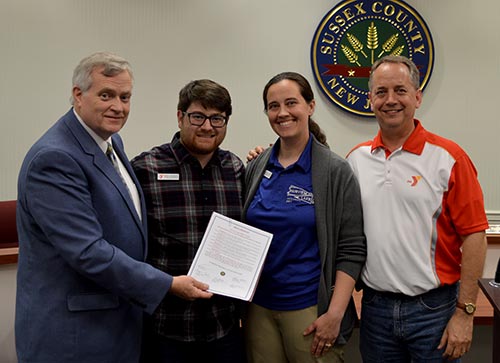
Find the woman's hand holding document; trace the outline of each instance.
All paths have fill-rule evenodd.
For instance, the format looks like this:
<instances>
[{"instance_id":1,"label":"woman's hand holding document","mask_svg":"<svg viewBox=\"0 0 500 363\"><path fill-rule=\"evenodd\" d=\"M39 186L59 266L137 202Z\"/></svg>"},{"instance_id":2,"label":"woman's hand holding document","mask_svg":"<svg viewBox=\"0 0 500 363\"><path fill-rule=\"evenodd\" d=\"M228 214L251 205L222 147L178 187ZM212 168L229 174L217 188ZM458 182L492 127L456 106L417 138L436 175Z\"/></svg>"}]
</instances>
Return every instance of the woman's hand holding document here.
<instances>
[{"instance_id":1,"label":"woman's hand holding document","mask_svg":"<svg viewBox=\"0 0 500 363\"><path fill-rule=\"evenodd\" d=\"M209 285L209 291L218 294L232 297L248 301L252 299L273 235L269 233L214 212L213 213L188 275Z\"/></svg>"}]
</instances>

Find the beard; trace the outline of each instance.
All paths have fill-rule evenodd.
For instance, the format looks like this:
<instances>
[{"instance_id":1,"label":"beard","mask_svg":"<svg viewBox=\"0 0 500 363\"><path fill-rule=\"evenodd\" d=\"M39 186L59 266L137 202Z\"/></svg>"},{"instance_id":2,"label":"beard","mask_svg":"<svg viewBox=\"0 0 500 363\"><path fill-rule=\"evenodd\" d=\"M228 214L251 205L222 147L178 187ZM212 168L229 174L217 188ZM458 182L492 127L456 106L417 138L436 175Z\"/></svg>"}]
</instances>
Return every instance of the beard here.
<instances>
[{"instance_id":1,"label":"beard","mask_svg":"<svg viewBox=\"0 0 500 363\"><path fill-rule=\"evenodd\" d=\"M213 134L206 134L201 136L194 134L189 134L183 135L181 132L181 142L186 148L190 153L197 155L207 155L213 153L219 146L222 142L224 138L225 134L215 134L215 136L209 137Z\"/></svg>"}]
</instances>

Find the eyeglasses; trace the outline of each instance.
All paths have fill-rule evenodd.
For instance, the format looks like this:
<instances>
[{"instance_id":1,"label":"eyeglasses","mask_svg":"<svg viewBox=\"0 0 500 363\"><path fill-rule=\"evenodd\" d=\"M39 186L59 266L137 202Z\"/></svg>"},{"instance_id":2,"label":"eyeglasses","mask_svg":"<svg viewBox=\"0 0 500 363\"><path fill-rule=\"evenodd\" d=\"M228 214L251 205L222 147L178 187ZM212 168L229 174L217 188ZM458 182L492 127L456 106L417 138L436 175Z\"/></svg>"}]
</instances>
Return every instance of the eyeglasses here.
<instances>
[{"instance_id":1,"label":"eyeglasses","mask_svg":"<svg viewBox=\"0 0 500 363\"><path fill-rule=\"evenodd\" d=\"M189 121L191 125L196 126L202 126L208 118L210 125L214 128L221 128L225 126L227 122L227 117L218 114L214 115L208 116L202 113L196 112L188 113L183 111L183 114L188 116Z\"/></svg>"}]
</instances>

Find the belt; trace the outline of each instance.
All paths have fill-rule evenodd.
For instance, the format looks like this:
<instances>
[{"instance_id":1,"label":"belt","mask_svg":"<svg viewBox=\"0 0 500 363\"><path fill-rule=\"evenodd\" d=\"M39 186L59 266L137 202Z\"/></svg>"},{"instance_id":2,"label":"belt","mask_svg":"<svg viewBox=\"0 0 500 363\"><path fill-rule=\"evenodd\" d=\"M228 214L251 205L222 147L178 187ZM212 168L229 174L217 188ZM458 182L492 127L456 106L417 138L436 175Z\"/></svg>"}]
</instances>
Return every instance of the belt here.
<instances>
[{"instance_id":1,"label":"belt","mask_svg":"<svg viewBox=\"0 0 500 363\"><path fill-rule=\"evenodd\" d=\"M371 288L364 284L363 285L363 290L368 293L377 294L384 297L397 300L409 300L416 299L427 296L427 295L445 293L454 290L458 289L458 282L451 285L444 285L434 289L428 291L418 295L412 296L401 293L390 292L384 291L379 291Z\"/></svg>"}]
</instances>

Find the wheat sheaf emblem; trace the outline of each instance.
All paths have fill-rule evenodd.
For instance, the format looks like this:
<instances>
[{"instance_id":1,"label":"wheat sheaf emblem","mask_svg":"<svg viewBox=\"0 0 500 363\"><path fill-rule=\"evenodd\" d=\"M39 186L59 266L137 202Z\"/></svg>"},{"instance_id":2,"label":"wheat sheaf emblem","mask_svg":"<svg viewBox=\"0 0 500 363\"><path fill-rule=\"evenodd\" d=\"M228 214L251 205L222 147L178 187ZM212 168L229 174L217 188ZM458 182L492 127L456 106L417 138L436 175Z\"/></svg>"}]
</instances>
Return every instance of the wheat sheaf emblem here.
<instances>
[{"instance_id":1,"label":"wheat sheaf emblem","mask_svg":"<svg viewBox=\"0 0 500 363\"><path fill-rule=\"evenodd\" d=\"M392 34L381 46L381 51L376 55L380 45L377 27L372 21L367 29L366 42L364 45L354 34L347 33L346 37L350 46L345 45L341 45L341 49L349 62L361 66L359 60L360 54L366 59L370 59L372 65L377 58L378 59L385 55L401 55L404 49L404 45L402 45L395 47L399 38L397 33ZM365 46L371 55L367 55L364 50Z\"/></svg>"},{"instance_id":2,"label":"wheat sheaf emblem","mask_svg":"<svg viewBox=\"0 0 500 363\"><path fill-rule=\"evenodd\" d=\"M428 82L432 73L435 55L431 32L418 12L404 0L369 1L359 0L340 0L321 20L313 38L311 50L311 63L316 82L327 99L345 111L361 116L373 117L369 95L369 78L373 64L387 56L406 56L416 64L420 74L420 89L424 89Z\"/></svg>"}]
</instances>

